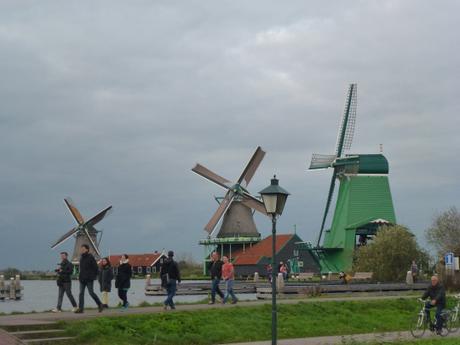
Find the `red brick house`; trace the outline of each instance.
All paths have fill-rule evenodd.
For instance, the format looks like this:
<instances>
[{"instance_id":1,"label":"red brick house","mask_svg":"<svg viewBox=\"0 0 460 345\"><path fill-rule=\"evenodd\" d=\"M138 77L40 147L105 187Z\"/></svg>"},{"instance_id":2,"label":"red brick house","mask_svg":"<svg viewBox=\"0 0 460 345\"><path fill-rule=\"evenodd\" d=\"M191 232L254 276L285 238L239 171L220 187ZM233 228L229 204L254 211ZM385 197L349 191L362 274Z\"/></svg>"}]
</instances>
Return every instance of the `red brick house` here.
<instances>
[{"instance_id":1,"label":"red brick house","mask_svg":"<svg viewBox=\"0 0 460 345\"><path fill-rule=\"evenodd\" d=\"M161 253L156 251L154 253L136 254L132 254L126 253L129 257L129 262L132 266L133 274L138 275L154 274L159 272L161 264L166 257L165 253ZM122 255L120 254L118 255L110 255L109 258L111 264L114 268L114 272L116 275L119 264Z\"/></svg>"},{"instance_id":2,"label":"red brick house","mask_svg":"<svg viewBox=\"0 0 460 345\"><path fill-rule=\"evenodd\" d=\"M271 235L249 248L243 251L233 254L233 262L235 269L235 274L240 277L252 276L256 271L264 278L267 274L267 265L270 264L272 253L272 237ZM296 234L281 234L276 236L276 256L277 266L282 260L285 264L290 260L297 260L300 272L318 272L318 267L312 256L308 252L300 251L296 248L296 243L302 242L301 238Z\"/></svg>"}]
</instances>

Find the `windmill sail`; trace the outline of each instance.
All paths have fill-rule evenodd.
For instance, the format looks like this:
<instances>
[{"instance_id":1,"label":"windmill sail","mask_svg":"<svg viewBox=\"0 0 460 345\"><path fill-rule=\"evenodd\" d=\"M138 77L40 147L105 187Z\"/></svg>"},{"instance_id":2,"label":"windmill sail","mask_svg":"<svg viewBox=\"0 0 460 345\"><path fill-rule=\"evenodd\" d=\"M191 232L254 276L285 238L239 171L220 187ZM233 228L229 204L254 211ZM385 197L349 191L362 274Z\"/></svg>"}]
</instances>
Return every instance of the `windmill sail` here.
<instances>
[{"instance_id":1,"label":"windmill sail","mask_svg":"<svg viewBox=\"0 0 460 345\"><path fill-rule=\"evenodd\" d=\"M260 146L259 146L251 158L243 172L238 180L238 184L240 184L244 181L246 182L246 186L248 185L254 175L256 171L263 159L266 153L262 150Z\"/></svg>"},{"instance_id":2,"label":"windmill sail","mask_svg":"<svg viewBox=\"0 0 460 345\"><path fill-rule=\"evenodd\" d=\"M221 202L218 208L208 223L205 227L205 230L211 235L214 230L216 226L222 218L230 206L234 199L235 195L232 191L229 190L224 198Z\"/></svg>"},{"instance_id":3,"label":"windmill sail","mask_svg":"<svg viewBox=\"0 0 460 345\"><path fill-rule=\"evenodd\" d=\"M57 246L61 244L70 238L79 231L79 227L74 227L76 228L73 228L58 239L51 247L53 249Z\"/></svg>"},{"instance_id":4,"label":"windmill sail","mask_svg":"<svg viewBox=\"0 0 460 345\"><path fill-rule=\"evenodd\" d=\"M333 162L335 161L336 157L335 155L314 154L313 153L309 169L313 170L316 169L323 169L331 167Z\"/></svg>"},{"instance_id":5,"label":"windmill sail","mask_svg":"<svg viewBox=\"0 0 460 345\"><path fill-rule=\"evenodd\" d=\"M331 167L335 159L342 157L344 150L350 150L354 134L356 117L357 103L357 84L350 84L347 93L344 111L342 116L337 139L336 148L336 155L321 155L315 154L312 158L310 169L318 169ZM318 238L317 247L320 246L322 236L325 226L332 199L334 194L335 182L337 175L337 168L334 168L333 174L331 180L325 208L322 220L320 231Z\"/></svg>"},{"instance_id":6,"label":"windmill sail","mask_svg":"<svg viewBox=\"0 0 460 345\"><path fill-rule=\"evenodd\" d=\"M341 124L339 129L338 136L336 146L336 157L342 157L343 152L350 149L351 147L354 134L356 118L357 102L357 84L350 84L347 93L343 116L342 115Z\"/></svg>"},{"instance_id":7,"label":"windmill sail","mask_svg":"<svg viewBox=\"0 0 460 345\"><path fill-rule=\"evenodd\" d=\"M336 172L334 171L331 179L329 191L326 203L326 205L322 220L320 232L318 238L317 247L319 247L327 218L333 196L335 186L336 176Z\"/></svg>"}]
</instances>

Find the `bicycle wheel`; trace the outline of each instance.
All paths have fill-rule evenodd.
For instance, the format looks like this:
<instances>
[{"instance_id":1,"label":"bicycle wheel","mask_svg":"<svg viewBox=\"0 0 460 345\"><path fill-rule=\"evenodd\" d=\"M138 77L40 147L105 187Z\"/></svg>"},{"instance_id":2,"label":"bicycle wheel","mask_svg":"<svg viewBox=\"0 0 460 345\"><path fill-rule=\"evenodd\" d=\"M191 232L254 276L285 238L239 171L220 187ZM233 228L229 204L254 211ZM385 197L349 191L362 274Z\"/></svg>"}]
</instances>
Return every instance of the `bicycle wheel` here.
<instances>
[{"instance_id":1,"label":"bicycle wheel","mask_svg":"<svg viewBox=\"0 0 460 345\"><path fill-rule=\"evenodd\" d=\"M456 313L452 313L452 314L449 321L450 323L449 331L452 333L454 333L458 331L460 327L460 324L458 315Z\"/></svg>"},{"instance_id":2,"label":"bicycle wheel","mask_svg":"<svg viewBox=\"0 0 460 345\"><path fill-rule=\"evenodd\" d=\"M437 333L442 337L444 337L448 335L451 331L451 324L452 318L449 311L445 310L447 311L443 311L441 315L442 325L441 332Z\"/></svg>"},{"instance_id":3,"label":"bicycle wheel","mask_svg":"<svg viewBox=\"0 0 460 345\"><path fill-rule=\"evenodd\" d=\"M420 313L421 314L416 315L412 321L410 331L413 337L418 338L423 336L425 332L427 325L425 315Z\"/></svg>"}]
</instances>

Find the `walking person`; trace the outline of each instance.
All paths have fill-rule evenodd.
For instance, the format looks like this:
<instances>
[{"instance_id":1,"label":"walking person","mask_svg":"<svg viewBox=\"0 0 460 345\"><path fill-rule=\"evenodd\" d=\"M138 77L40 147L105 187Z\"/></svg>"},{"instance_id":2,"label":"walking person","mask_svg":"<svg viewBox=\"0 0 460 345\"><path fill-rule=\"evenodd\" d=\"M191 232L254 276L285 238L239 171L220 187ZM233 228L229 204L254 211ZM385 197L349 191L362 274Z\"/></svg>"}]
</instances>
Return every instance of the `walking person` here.
<instances>
[{"instance_id":1,"label":"walking person","mask_svg":"<svg viewBox=\"0 0 460 345\"><path fill-rule=\"evenodd\" d=\"M418 278L418 274L419 270L415 260L413 260L411 266L411 272L413 280L413 283L415 283L417 278Z\"/></svg>"},{"instance_id":2,"label":"walking person","mask_svg":"<svg viewBox=\"0 0 460 345\"><path fill-rule=\"evenodd\" d=\"M232 299L232 304L236 304L237 303L237 299L235 295L233 289L235 276L234 278L234 266L229 260L227 256L223 256L222 276L225 282L226 288L226 292L223 301L224 305L226 303L228 298L231 297Z\"/></svg>"},{"instance_id":3,"label":"walking person","mask_svg":"<svg viewBox=\"0 0 460 345\"><path fill-rule=\"evenodd\" d=\"M266 267L268 281L271 283L272 279L272 265L270 264L269 263Z\"/></svg>"},{"instance_id":4,"label":"walking person","mask_svg":"<svg viewBox=\"0 0 460 345\"><path fill-rule=\"evenodd\" d=\"M79 300L79 306L75 313L84 313L84 303L85 289L87 288L90 295L98 307L98 311L102 312L103 308L100 300L94 292L94 280L96 280L98 276L98 266L96 261L93 255L89 251L89 247L86 243L80 246L80 251L79 276L80 287Z\"/></svg>"},{"instance_id":5,"label":"walking person","mask_svg":"<svg viewBox=\"0 0 460 345\"><path fill-rule=\"evenodd\" d=\"M211 263L210 270L212 283L211 296L211 300L208 304L215 304L215 301L216 293L219 295L223 303L224 295L219 286L220 282L222 278L222 269L223 263L220 259L219 255L216 251L211 254Z\"/></svg>"},{"instance_id":6,"label":"walking person","mask_svg":"<svg viewBox=\"0 0 460 345\"><path fill-rule=\"evenodd\" d=\"M127 298L127 293L130 287L130 282L132 275L132 268L129 262L129 258L127 254L123 254L120 260L120 264L118 267L118 272L116 277L115 286L118 290L118 295L122 302L122 308L127 309L129 305Z\"/></svg>"},{"instance_id":7,"label":"walking person","mask_svg":"<svg viewBox=\"0 0 460 345\"><path fill-rule=\"evenodd\" d=\"M279 268L279 272L282 273L283 279L285 282L287 279L287 266L282 262L280 262Z\"/></svg>"},{"instance_id":8,"label":"walking person","mask_svg":"<svg viewBox=\"0 0 460 345\"><path fill-rule=\"evenodd\" d=\"M174 251L168 251L168 257L163 263L160 269L160 273L161 283L162 287L166 289L167 293L167 297L164 302L164 310L167 310L169 306L171 310L175 309L175 305L173 299L176 293L177 289L177 284L181 282L180 271L177 262L173 260L174 255Z\"/></svg>"},{"instance_id":9,"label":"walking person","mask_svg":"<svg viewBox=\"0 0 460 345\"><path fill-rule=\"evenodd\" d=\"M109 308L109 294L111 291L112 281L114 276L113 273L113 269L110 263L109 258L104 258L101 260L99 272L98 279L100 286L100 290L102 294L102 304L103 308Z\"/></svg>"},{"instance_id":10,"label":"walking person","mask_svg":"<svg viewBox=\"0 0 460 345\"><path fill-rule=\"evenodd\" d=\"M73 308L72 310L74 313L77 309L77 305L71 291L71 277L73 270L73 265L68 259L68 252L61 252L60 255L61 261L58 268L56 269L57 275L57 286L59 287L57 307L51 311L56 312L62 312L62 305L64 293L66 294Z\"/></svg>"}]
</instances>

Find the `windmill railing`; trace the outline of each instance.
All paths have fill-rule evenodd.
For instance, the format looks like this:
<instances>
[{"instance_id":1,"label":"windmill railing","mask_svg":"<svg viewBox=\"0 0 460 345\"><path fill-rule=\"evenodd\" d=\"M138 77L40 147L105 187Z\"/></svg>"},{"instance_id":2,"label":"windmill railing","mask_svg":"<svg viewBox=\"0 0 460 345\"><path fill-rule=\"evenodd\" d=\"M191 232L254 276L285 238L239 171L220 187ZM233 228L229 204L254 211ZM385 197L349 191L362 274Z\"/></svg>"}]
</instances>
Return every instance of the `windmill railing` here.
<instances>
[{"instance_id":1,"label":"windmill railing","mask_svg":"<svg viewBox=\"0 0 460 345\"><path fill-rule=\"evenodd\" d=\"M200 240L199 243L201 245L206 245L219 244L230 243L235 244L240 243L257 242L261 240L261 236L255 237L242 237L239 236L235 237L231 237L213 238Z\"/></svg>"}]
</instances>

